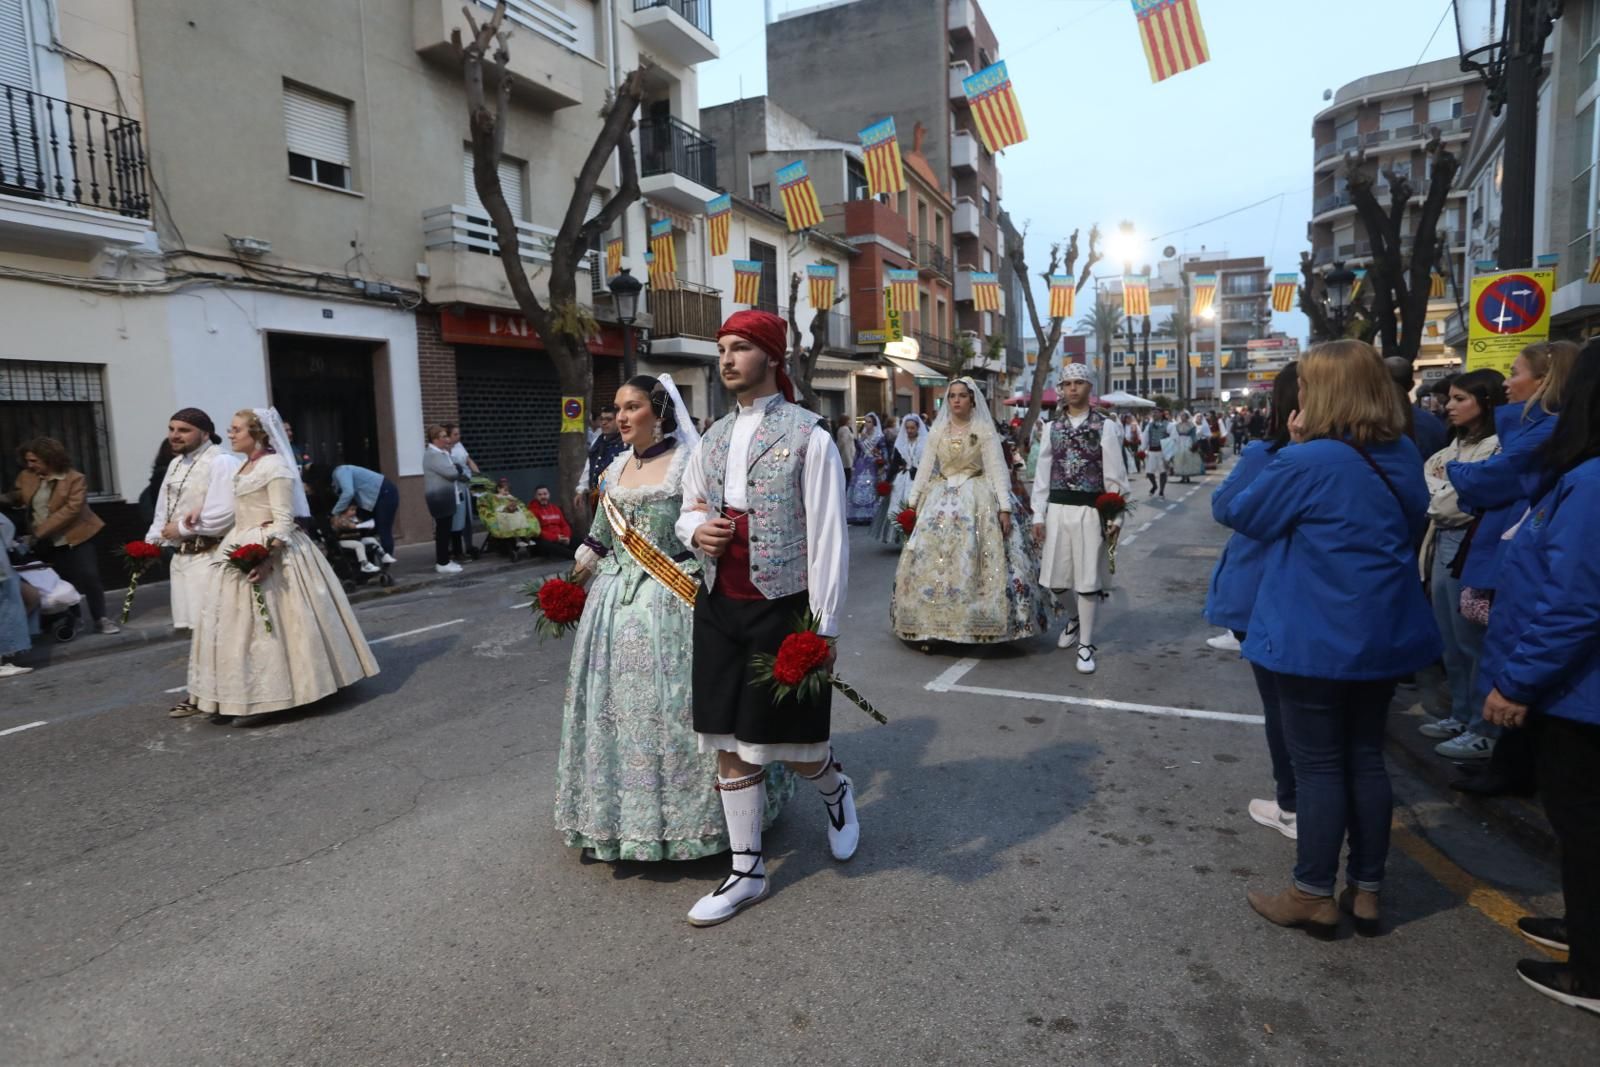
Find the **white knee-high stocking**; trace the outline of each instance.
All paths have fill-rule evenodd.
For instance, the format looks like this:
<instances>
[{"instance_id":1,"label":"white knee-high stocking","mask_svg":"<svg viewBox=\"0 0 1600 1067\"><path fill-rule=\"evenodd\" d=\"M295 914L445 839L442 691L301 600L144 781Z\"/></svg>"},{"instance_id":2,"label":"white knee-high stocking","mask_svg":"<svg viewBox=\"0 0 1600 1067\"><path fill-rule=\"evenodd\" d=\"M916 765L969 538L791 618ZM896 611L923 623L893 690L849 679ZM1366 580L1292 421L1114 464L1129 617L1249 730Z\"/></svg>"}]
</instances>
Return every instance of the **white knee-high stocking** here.
<instances>
[{"instance_id":1,"label":"white knee-high stocking","mask_svg":"<svg viewBox=\"0 0 1600 1067\"><path fill-rule=\"evenodd\" d=\"M1093 645L1093 632L1099 597L1093 594L1077 594L1075 598L1076 602L1076 620L1078 624L1078 640L1080 645Z\"/></svg>"}]
</instances>

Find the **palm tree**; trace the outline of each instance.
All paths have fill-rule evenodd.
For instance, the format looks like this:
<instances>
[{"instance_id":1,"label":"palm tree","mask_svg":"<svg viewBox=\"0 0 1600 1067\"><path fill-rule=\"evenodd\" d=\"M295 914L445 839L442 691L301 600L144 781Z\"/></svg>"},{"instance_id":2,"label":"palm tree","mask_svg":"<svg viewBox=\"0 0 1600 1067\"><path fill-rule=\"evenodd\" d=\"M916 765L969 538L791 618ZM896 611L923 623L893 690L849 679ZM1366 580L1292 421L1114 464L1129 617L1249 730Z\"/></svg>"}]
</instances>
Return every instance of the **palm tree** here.
<instances>
[{"instance_id":1,"label":"palm tree","mask_svg":"<svg viewBox=\"0 0 1600 1067\"><path fill-rule=\"evenodd\" d=\"M1096 340L1096 350L1099 361L1100 393L1110 391L1110 364L1112 340L1122 323L1121 302L1106 292L1097 292L1095 301L1089 313L1081 317L1078 323L1078 331L1092 333Z\"/></svg>"},{"instance_id":2,"label":"palm tree","mask_svg":"<svg viewBox=\"0 0 1600 1067\"><path fill-rule=\"evenodd\" d=\"M1161 328L1178 342L1176 346L1177 373L1180 384L1179 393L1187 397L1193 393L1193 370L1188 366L1189 346L1194 330L1194 321L1186 301L1174 306L1170 317L1163 323ZM1183 385L1186 375L1189 379L1187 388Z\"/></svg>"}]
</instances>

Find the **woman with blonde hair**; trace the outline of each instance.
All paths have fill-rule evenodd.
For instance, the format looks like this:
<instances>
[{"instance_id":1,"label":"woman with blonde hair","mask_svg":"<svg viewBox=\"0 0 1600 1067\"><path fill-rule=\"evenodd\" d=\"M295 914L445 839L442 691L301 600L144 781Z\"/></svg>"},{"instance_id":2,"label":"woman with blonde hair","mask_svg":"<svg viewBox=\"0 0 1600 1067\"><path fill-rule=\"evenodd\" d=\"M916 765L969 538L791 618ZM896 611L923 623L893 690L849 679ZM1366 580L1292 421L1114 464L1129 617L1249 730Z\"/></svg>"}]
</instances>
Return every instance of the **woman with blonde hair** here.
<instances>
[{"instance_id":1,"label":"woman with blonde hair","mask_svg":"<svg viewBox=\"0 0 1600 1067\"><path fill-rule=\"evenodd\" d=\"M1274 896L1251 890L1248 903L1268 921L1331 937L1344 910L1353 914L1359 933L1378 933L1378 901L1388 853L1392 790L1383 754L1385 722L1397 679L1434 662L1442 652L1440 638L1418 578L1416 547L1425 528L1429 495L1416 447L1405 435L1405 411L1381 361L1371 346L1357 340L1316 343L1299 363L1299 409L1288 417L1292 445L1279 451L1254 482L1227 503L1217 518L1266 547L1262 575L1243 645L1243 657L1271 674L1296 781L1297 859L1290 888ZM1350 843L1344 895L1334 903L1340 853L1347 836Z\"/></svg>"}]
</instances>

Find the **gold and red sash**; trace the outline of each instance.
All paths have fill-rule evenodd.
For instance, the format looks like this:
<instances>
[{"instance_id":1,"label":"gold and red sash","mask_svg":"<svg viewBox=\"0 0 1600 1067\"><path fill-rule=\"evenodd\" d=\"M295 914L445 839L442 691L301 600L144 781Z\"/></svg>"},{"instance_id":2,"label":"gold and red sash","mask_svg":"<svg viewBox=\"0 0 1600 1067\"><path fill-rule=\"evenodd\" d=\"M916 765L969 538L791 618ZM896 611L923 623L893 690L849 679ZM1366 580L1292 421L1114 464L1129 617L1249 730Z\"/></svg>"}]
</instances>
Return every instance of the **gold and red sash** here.
<instances>
[{"instance_id":1,"label":"gold and red sash","mask_svg":"<svg viewBox=\"0 0 1600 1067\"><path fill-rule=\"evenodd\" d=\"M608 494L602 494L600 503L612 528L616 543L625 548L647 573L689 606L694 606L700 582L679 569L667 555L644 535L630 526Z\"/></svg>"}]
</instances>

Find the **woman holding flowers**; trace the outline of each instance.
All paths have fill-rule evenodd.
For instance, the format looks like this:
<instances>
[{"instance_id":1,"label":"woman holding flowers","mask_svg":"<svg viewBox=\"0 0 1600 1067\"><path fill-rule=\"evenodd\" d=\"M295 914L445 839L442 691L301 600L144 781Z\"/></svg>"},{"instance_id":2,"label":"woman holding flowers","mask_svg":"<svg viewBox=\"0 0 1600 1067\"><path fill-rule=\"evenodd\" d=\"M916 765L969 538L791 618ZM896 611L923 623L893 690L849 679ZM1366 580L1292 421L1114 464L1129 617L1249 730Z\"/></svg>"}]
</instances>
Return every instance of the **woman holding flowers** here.
<instances>
[{"instance_id":1,"label":"woman holding flowers","mask_svg":"<svg viewBox=\"0 0 1600 1067\"><path fill-rule=\"evenodd\" d=\"M235 524L223 539L196 615L189 670L189 690L197 706L221 723L309 704L379 671L334 571L295 520L310 514L292 447L275 408L238 411L227 430L229 445L245 459L234 478Z\"/></svg>"},{"instance_id":2,"label":"woman holding flowers","mask_svg":"<svg viewBox=\"0 0 1600 1067\"><path fill-rule=\"evenodd\" d=\"M856 439L855 456L847 497L847 521L853 525L866 525L872 522L880 504L877 487L887 461L887 443L883 432L880 418L877 414L869 412L864 417L861 430Z\"/></svg>"},{"instance_id":3,"label":"woman holding flowers","mask_svg":"<svg viewBox=\"0 0 1600 1067\"><path fill-rule=\"evenodd\" d=\"M880 508L879 517L874 522L872 533L879 541L897 548L902 546L905 534L894 518L904 510L907 496L916 477L926 448L927 436L920 415L908 414L901 419L899 432L895 440L889 466L884 476L891 489Z\"/></svg>"},{"instance_id":4,"label":"woman holding flowers","mask_svg":"<svg viewBox=\"0 0 1600 1067\"><path fill-rule=\"evenodd\" d=\"M576 552L577 578L594 577L578 622L565 701L557 771L555 821L567 844L606 860L688 860L729 851L729 837L716 790L716 754L700 752L692 721L693 606L701 566L673 531L682 510L682 475L699 436L669 376L629 378L616 395L618 429L626 447L601 476L594 528ZM792 776L773 776L762 816L769 825L795 788Z\"/></svg>"}]
</instances>

